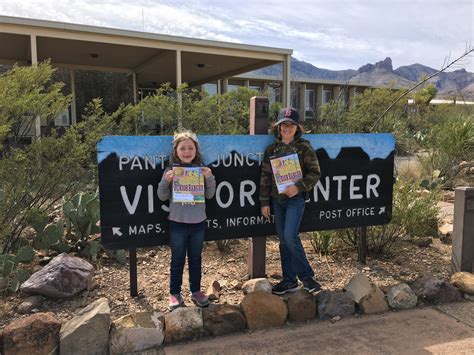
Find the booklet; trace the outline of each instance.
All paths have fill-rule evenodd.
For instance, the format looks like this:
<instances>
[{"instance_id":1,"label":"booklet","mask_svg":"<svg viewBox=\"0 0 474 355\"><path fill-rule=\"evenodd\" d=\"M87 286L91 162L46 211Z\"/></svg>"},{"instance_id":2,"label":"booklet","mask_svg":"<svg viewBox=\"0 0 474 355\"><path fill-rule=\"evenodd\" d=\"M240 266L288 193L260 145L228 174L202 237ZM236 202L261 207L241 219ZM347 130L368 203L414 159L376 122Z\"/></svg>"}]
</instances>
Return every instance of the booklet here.
<instances>
[{"instance_id":1,"label":"booklet","mask_svg":"<svg viewBox=\"0 0 474 355\"><path fill-rule=\"evenodd\" d=\"M173 194L173 202L178 202L187 203L191 202L198 203L205 203L204 186L204 178L201 167L191 166L173 166L174 176L172 184Z\"/></svg>"},{"instance_id":2,"label":"booklet","mask_svg":"<svg viewBox=\"0 0 474 355\"><path fill-rule=\"evenodd\" d=\"M270 160L277 188L279 193L283 193L288 186L295 185L296 182L302 179L303 176L299 161L298 155L295 153L287 155L274 157L272 156Z\"/></svg>"}]
</instances>

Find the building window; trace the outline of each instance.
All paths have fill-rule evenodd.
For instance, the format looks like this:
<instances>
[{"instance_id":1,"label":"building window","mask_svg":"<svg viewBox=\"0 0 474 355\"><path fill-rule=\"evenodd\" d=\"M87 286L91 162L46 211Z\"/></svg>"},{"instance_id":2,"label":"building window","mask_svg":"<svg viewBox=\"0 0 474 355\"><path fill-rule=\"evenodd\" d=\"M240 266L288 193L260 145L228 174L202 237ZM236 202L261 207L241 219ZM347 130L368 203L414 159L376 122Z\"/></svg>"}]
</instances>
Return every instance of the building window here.
<instances>
[{"instance_id":1,"label":"building window","mask_svg":"<svg viewBox=\"0 0 474 355\"><path fill-rule=\"evenodd\" d=\"M239 90L237 89L243 86L239 85L229 84L227 88L227 92L233 92Z\"/></svg>"},{"instance_id":2,"label":"building window","mask_svg":"<svg viewBox=\"0 0 474 355\"><path fill-rule=\"evenodd\" d=\"M268 90L269 102L270 104L276 102L281 102L281 92L280 87L278 84L270 83L268 86Z\"/></svg>"},{"instance_id":3,"label":"building window","mask_svg":"<svg viewBox=\"0 0 474 355\"><path fill-rule=\"evenodd\" d=\"M332 96L332 92L329 90L323 90L322 95L322 105L328 104L330 100L331 102Z\"/></svg>"},{"instance_id":4,"label":"building window","mask_svg":"<svg viewBox=\"0 0 474 355\"><path fill-rule=\"evenodd\" d=\"M258 86L250 85L249 88L250 90L254 90L259 92L259 94L262 90L260 86Z\"/></svg>"},{"instance_id":5,"label":"building window","mask_svg":"<svg viewBox=\"0 0 474 355\"><path fill-rule=\"evenodd\" d=\"M203 85L204 90L211 96L216 95L217 93L217 84L209 83Z\"/></svg>"},{"instance_id":6,"label":"building window","mask_svg":"<svg viewBox=\"0 0 474 355\"><path fill-rule=\"evenodd\" d=\"M315 100L315 91L313 90L305 90L305 119L311 119L315 118L314 106Z\"/></svg>"},{"instance_id":7,"label":"building window","mask_svg":"<svg viewBox=\"0 0 474 355\"><path fill-rule=\"evenodd\" d=\"M292 87L290 91L290 106L294 108L297 108L298 106L298 91L297 89Z\"/></svg>"}]
</instances>

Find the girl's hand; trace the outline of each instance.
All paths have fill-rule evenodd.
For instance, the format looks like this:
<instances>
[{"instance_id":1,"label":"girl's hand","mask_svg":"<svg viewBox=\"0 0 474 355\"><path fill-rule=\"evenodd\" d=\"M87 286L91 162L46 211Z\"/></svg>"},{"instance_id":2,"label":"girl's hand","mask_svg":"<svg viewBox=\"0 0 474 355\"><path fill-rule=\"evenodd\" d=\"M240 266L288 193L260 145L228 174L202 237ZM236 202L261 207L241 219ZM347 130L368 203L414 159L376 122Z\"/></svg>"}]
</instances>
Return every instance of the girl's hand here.
<instances>
[{"instance_id":1,"label":"girl's hand","mask_svg":"<svg viewBox=\"0 0 474 355\"><path fill-rule=\"evenodd\" d=\"M298 188L294 185L290 186L288 186L284 192L285 195L291 198L298 194L299 192Z\"/></svg>"},{"instance_id":2,"label":"girl's hand","mask_svg":"<svg viewBox=\"0 0 474 355\"><path fill-rule=\"evenodd\" d=\"M270 207L268 206L263 206L265 207L261 207L261 214L267 219L271 218L270 217Z\"/></svg>"},{"instance_id":3,"label":"girl's hand","mask_svg":"<svg viewBox=\"0 0 474 355\"><path fill-rule=\"evenodd\" d=\"M209 178L212 174L212 172L210 168L206 167L202 167L201 169L202 169L203 174L205 178Z\"/></svg>"},{"instance_id":4,"label":"girl's hand","mask_svg":"<svg viewBox=\"0 0 474 355\"><path fill-rule=\"evenodd\" d=\"M174 175L174 171L171 169L169 170L165 173L164 178L169 182L171 182L173 179Z\"/></svg>"}]
</instances>

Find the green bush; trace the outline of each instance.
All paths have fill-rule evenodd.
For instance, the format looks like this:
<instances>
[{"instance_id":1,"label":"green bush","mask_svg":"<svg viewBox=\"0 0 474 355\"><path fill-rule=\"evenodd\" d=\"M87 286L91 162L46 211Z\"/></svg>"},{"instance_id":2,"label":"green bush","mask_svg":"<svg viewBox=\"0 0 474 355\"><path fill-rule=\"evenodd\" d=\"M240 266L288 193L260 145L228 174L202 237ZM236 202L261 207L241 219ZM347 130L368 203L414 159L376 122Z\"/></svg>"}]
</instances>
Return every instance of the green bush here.
<instances>
[{"instance_id":1,"label":"green bush","mask_svg":"<svg viewBox=\"0 0 474 355\"><path fill-rule=\"evenodd\" d=\"M62 111L66 108L71 98L62 94L63 83L59 82L54 83L50 80L54 71L48 62L41 63L36 67L21 67L15 66L9 71L0 76L0 150L10 147L15 147L28 130L34 123L37 115L48 122L52 120Z\"/></svg>"},{"instance_id":2,"label":"green bush","mask_svg":"<svg viewBox=\"0 0 474 355\"><path fill-rule=\"evenodd\" d=\"M367 227L367 238L369 253L372 257L383 256L389 256L400 241L408 238L423 237L436 235L437 231L437 221L439 194L437 189L432 190L427 193L422 193L418 182L399 179L394 186L392 217L390 224L384 225ZM345 229L337 231L337 236L341 238L345 243L353 247L357 247L357 241L360 236L358 227L353 229Z\"/></svg>"},{"instance_id":3,"label":"green bush","mask_svg":"<svg viewBox=\"0 0 474 355\"><path fill-rule=\"evenodd\" d=\"M312 246L316 253L319 253L319 255L329 255L333 249L336 239L335 234L331 231L317 231L309 233L311 239L310 240Z\"/></svg>"},{"instance_id":4,"label":"green bush","mask_svg":"<svg viewBox=\"0 0 474 355\"><path fill-rule=\"evenodd\" d=\"M2 254L0 257L0 294L4 294L10 291L16 292L19 288L22 283L28 279L30 275L27 271L17 266L19 261L17 256L9 254Z\"/></svg>"},{"instance_id":5,"label":"green bush","mask_svg":"<svg viewBox=\"0 0 474 355\"><path fill-rule=\"evenodd\" d=\"M462 170L461 162L465 161L470 162L474 162L474 115L469 116L461 114L457 114L447 117L434 125L428 133L425 140L425 144L430 152L429 156L424 160L424 164L427 170L427 175L432 175L434 171L439 170L439 178L444 180L444 184L448 187L454 187L454 181Z\"/></svg>"}]
</instances>

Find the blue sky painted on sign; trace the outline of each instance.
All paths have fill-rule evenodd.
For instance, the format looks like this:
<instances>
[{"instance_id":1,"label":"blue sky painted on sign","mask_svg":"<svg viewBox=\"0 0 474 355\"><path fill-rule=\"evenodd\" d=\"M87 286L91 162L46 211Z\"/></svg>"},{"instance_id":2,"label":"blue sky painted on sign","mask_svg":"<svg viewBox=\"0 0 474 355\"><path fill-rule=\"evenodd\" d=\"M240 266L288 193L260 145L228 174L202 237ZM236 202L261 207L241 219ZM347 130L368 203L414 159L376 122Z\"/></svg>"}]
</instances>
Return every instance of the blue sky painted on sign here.
<instances>
[{"instance_id":1,"label":"blue sky painted on sign","mask_svg":"<svg viewBox=\"0 0 474 355\"><path fill-rule=\"evenodd\" d=\"M324 148L331 159L335 159L343 147L360 147L372 158L386 158L395 148L395 140L393 134L381 133L379 134L313 134L305 135L315 149ZM97 145L99 163L111 153L115 153L119 156L152 156L169 155L171 148L172 136L106 136ZM217 160L219 155L235 151L245 155L250 154L263 153L265 147L273 141L273 137L269 135L258 135L254 136L242 135L214 136L198 136L205 164L211 163Z\"/></svg>"}]
</instances>

